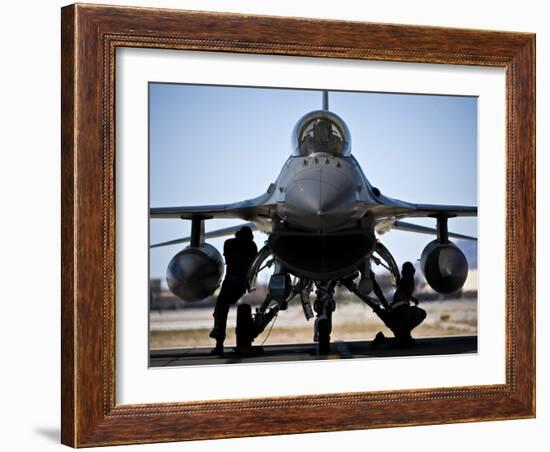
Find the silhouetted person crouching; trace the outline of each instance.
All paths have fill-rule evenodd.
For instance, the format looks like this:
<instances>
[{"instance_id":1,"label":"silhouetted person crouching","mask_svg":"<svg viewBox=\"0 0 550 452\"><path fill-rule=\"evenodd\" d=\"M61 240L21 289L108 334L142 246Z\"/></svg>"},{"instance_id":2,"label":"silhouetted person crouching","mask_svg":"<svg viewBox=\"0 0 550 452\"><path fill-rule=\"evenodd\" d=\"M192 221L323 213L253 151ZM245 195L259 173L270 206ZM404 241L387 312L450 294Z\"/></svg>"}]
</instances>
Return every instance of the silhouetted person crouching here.
<instances>
[{"instance_id":1,"label":"silhouetted person crouching","mask_svg":"<svg viewBox=\"0 0 550 452\"><path fill-rule=\"evenodd\" d=\"M414 277L415 269L411 262L405 262L402 267L402 274L392 301L390 306L392 330L399 341L404 342L412 342L411 331L421 323L426 318L426 312L422 309L418 307L418 300L414 297L415 283ZM414 305L409 304L413 301Z\"/></svg>"},{"instance_id":2,"label":"silhouetted person crouching","mask_svg":"<svg viewBox=\"0 0 550 452\"><path fill-rule=\"evenodd\" d=\"M405 262L402 267L401 277L391 303L388 309L381 312L381 316L384 322L392 331L399 342L404 343L412 343L413 339L411 335L411 331L423 322L426 317L426 311L418 307L418 300L414 297L415 283L414 277L415 271L413 264L409 262ZM375 338L373 345L379 345L385 341L384 335L380 331Z\"/></svg>"},{"instance_id":3,"label":"silhouetted person crouching","mask_svg":"<svg viewBox=\"0 0 550 452\"><path fill-rule=\"evenodd\" d=\"M253 240L253 234L251 229L247 226L243 226L240 230L236 232L235 237L225 241L224 246L224 253L226 264L226 274L217 299L214 314L214 327L209 335L216 340L216 346L211 353L215 354L223 354L223 346L226 335L226 327L228 314L230 306L236 303L245 294L247 287L247 275L249 267L257 253L257 247Z\"/></svg>"}]
</instances>

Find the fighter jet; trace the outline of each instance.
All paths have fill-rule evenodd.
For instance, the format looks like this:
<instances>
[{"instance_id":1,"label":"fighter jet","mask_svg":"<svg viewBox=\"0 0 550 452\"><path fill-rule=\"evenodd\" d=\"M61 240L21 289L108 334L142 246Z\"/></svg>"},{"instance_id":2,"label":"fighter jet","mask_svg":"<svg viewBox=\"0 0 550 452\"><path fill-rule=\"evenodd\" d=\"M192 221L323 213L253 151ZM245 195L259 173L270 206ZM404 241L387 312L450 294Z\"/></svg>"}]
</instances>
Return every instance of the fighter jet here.
<instances>
[{"instance_id":1,"label":"fighter jet","mask_svg":"<svg viewBox=\"0 0 550 452\"><path fill-rule=\"evenodd\" d=\"M375 311L385 323L389 305L371 296L373 284L369 275L372 265L382 265L390 272L396 285L401 274L393 256L380 240L380 236L391 229L435 235L435 239L428 243L421 254L420 267L429 285L438 293L446 294L461 290L468 274L468 265L464 253L449 239L454 238L477 240L473 237L448 232L448 219L460 216L477 216L477 206L418 204L390 198L369 182L352 153L351 134L344 120L328 108L328 91L323 91L323 109L306 113L293 128L291 153L276 179L263 194L255 198L228 204L191 206L157 207L150 208L150 217L157 219L181 219L191 221L191 236L156 244L151 247L190 243L173 257L167 268L167 284L174 295L187 302L201 301L212 295L220 284L224 270L224 261L219 251L204 240L233 234L244 225L269 235L265 245L259 252L248 270L248 291L254 291L258 272L266 267L272 270L266 299L253 315L250 305L238 305L236 330L238 347L250 345L280 311L284 311L290 301L299 296L307 321L315 316L314 335L320 355L329 351L332 317L336 302L334 294L337 285L350 290ZM244 220L243 224L205 233L204 222L213 218L231 218ZM415 217L430 217L434 219L435 229L403 221ZM312 309L310 298L313 291L316 298Z\"/></svg>"}]
</instances>

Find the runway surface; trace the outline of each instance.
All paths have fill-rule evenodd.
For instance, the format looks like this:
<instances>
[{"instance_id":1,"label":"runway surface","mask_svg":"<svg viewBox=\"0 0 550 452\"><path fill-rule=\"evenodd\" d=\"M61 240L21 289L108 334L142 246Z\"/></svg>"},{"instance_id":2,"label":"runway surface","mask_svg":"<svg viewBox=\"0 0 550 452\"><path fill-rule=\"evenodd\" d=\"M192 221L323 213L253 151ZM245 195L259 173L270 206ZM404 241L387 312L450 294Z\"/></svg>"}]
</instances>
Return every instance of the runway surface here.
<instances>
[{"instance_id":1,"label":"runway surface","mask_svg":"<svg viewBox=\"0 0 550 452\"><path fill-rule=\"evenodd\" d=\"M336 359L369 358L441 355L472 353L477 353L477 336L452 336L448 337L437 337L417 339L413 345L400 345L393 339L387 339L385 343L374 347L371 341L338 341L331 343L329 355L323 356L317 355L316 343L298 344L270 345L261 347L257 346L247 352L238 352L230 347L226 347L223 356L210 356L211 348L179 348L150 350L150 367L166 367L192 365L213 365L243 363L298 361Z\"/></svg>"}]
</instances>

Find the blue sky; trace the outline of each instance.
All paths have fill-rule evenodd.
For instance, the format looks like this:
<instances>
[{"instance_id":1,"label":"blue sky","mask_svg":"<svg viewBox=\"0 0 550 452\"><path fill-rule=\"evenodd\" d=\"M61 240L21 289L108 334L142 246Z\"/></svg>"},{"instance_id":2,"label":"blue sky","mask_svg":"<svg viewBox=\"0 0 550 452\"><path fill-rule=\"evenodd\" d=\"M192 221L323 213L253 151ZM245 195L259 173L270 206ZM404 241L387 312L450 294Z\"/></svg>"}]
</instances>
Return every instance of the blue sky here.
<instances>
[{"instance_id":1,"label":"blue sky","mask_svg":"<svg viewBox=\"0 0 550 452\"><path fill-rule=\"evenodd\" d=\"M306 90L166 84L151 83L149 92L150 188L150 207L227 203L255 197L265 192L269 184L275 180L290 152L291 132L298 119L309 111L321 108L322 96L320 91ZM331 92L329 97L330 109L342 117L349 127L352 137L352 151L370 182L388 196L412 202L477 205L477 98L469 97L379 93ZM396 231L392 231L380 237L399 263L418 259L423 248L431 240L429 236ZM190 234L190 222L182 220L156 220L150 220L150 239L152 244ZM168 261L183 247L178 245L150 250L150 277L164 277ZM477 218L459 218L449 220L449 230L477 236ZM206 231L239 223L239 220L211 220L206 223ZM255 239L260 247L266 239L265 235L255 232ZM434 226L433 219L414 219L416 223ZM208 241L221 250L224 238Z\"/></svg>"}]
</instances>

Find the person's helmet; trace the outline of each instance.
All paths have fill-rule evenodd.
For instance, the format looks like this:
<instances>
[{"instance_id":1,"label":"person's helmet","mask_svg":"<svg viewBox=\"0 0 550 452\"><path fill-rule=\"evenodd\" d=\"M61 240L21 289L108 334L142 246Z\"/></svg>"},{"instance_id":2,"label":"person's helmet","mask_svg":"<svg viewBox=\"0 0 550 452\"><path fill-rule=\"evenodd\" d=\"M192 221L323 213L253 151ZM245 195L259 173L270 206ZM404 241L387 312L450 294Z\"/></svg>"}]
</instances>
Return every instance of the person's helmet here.
<instances>
[{"instance_id":1,"label":"person's helmet","mask_svg":"<svg viewBox=\"0 0 550 452\"><path fill-rule=\"evenodd\" d=\"M246 240L251 240L253 239L253 235L252 230L249 226L242 226L235 234L236 238Z\"/></svg>"},{"instance_id":2,"label":"person's helmet","mask_svg":"<svg viewBox=\"0 0 550 452\"><path fill-rule=\"evenodd\" d=\"M413 264L412 263L407 261L407 262L404 263L402 267L402 274L413 274L414 276L415 271L416 271Z\"/></svg>"}]
</instances>

